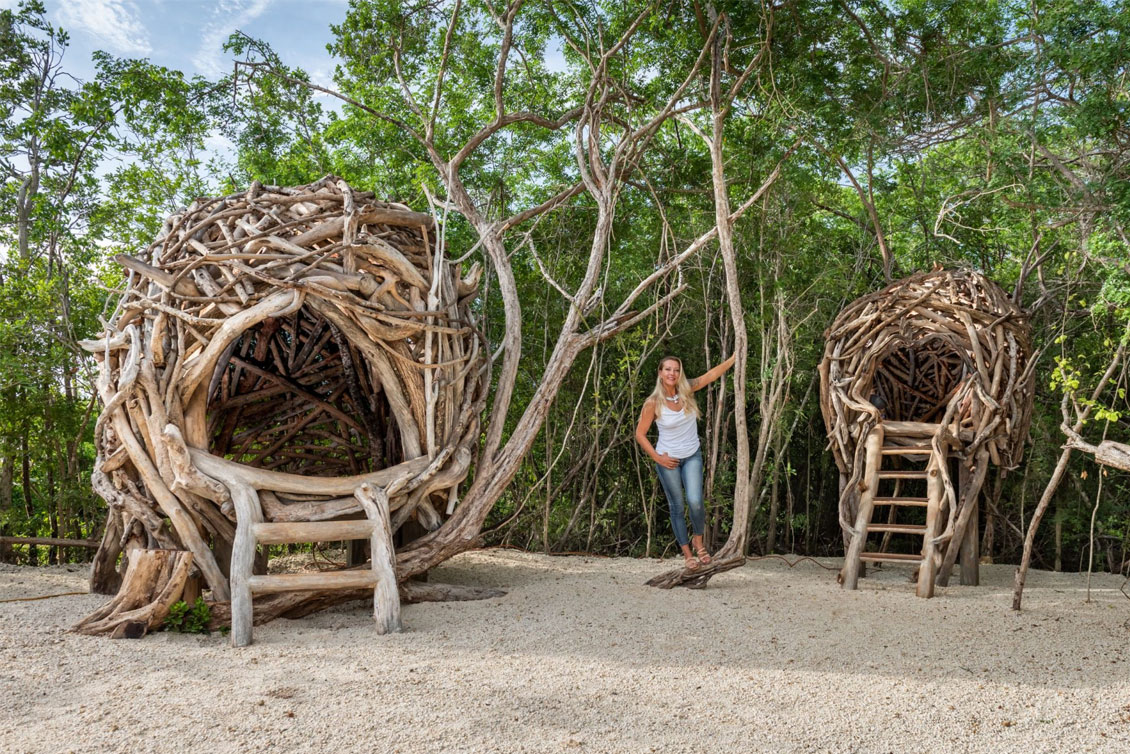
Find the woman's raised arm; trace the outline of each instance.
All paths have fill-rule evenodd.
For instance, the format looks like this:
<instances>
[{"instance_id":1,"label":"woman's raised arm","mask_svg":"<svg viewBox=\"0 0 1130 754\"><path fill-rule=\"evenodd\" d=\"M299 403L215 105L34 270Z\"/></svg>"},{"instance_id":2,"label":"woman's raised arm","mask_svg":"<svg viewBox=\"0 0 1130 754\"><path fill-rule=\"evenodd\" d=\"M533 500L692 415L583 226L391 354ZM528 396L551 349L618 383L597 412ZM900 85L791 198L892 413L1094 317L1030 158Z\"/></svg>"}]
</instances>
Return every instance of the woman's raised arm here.
<instances>
[{"instance_id":1,"label":"woman's raised arm","mask_svg":"<svg viewBox=\"0 0 1130 754\"><path fill-rule=\"evenodd\" d=\"M706 372L706 373L690 381L691 388L696 391L700 390L716 380L729 369L731 368L735 361L736 355L732 354L729 358Z\"/></svg>"}]
</instances>

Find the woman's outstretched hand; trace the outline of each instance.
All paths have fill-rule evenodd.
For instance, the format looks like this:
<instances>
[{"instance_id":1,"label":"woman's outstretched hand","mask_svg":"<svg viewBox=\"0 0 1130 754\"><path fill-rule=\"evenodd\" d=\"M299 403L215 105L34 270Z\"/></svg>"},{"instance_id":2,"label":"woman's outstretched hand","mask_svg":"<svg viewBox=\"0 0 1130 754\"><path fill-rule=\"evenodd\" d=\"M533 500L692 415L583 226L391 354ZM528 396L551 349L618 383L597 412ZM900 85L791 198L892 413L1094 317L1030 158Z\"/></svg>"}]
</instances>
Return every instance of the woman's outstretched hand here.
<instances>
[{"instance_id":1,"label":"woman's outstretched hand","mask_svg":"<svg viewBox=\"0 0 1130 754\"><path fill-rule=\"evenodd\" d=\"M673 469L677 467L679 463L679 460L672 457L665 452L658 457L657 463L661 466L668 469Z\"/></svg>"},{"instance_id":2,"label":"woman's outstretched hand","mask_svg":"<svg viewBox=\"0 0 1130 754\"><path fill-rule=\"evenodd\" d=\"M701 376L690 381L693 390L698 391L715 381L731 368L734 364L736 360L736 353L709 370Z\"/></svg>"}]
</instances>

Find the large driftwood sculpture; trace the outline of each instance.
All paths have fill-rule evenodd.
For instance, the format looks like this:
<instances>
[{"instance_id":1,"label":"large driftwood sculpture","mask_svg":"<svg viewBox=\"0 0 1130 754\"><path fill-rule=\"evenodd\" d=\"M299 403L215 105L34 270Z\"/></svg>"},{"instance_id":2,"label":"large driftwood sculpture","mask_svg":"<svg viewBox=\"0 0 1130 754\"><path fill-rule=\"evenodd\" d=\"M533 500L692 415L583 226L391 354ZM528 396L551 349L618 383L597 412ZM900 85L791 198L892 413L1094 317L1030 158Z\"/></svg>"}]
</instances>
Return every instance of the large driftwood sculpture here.
<instances>
[{"instance_id":1,"label":"large driftwood sculpture","mask_svg":"<svg viewBox=\"0 0 1130 754\"><path fill-rule=\"evenodd\" d=\"M853 589L861 561L904 561L920 563L919 595L931 596L936 570L938 583L946 583L955 562L961 557L963 581L976 583L978 498L990 464L1007 471L1019 464L1030 419L1034 382L1029 323L1025 315L995 283L972 271L933 271L900 280L845 307L826 333L826 347L820 367L821 408L840 476L840 520L848 552L842 579ZM922 553L885 553L892 534L922 535ZM899 505L928 507L925 524L898 523L894 516ZM864 546L868 531L885 534L879 552L868 552ZM886 523L871 523L872 507L891 505ZM956 486L947 460L956 458ZM918 480L925 480L925 489L907 492Z\"/></svg>"},{"instance_id":2,"label":"large driftwood sculpture","mask_svg":"<svg viewBox=\"0 0 1130 754\"><path fill-rule=\"evenodd\" d=\"M329 177L308 186L284 188L253 185L243 194L201 200L167 220L160 235L141 258L117 257L128 273L127 286L103 339L83 343L99 362L97 385L104 408L96 427L97 460L92 482L111 510L91 587L111 591L118 553L155 548L187 550L216 602L230 599L229 571L237 522L235 496L263 522L317 522L365 518L359 489L370 484L388 497L388 528L401 542L408 538L407 523L435 531L456 508L458 487L472 463L486 391L485 347L472 324L468 304L477 293L478 265L465 274L437 248L432 217L351 189L344 181ZM291 614L326 600L316 588L280 601ZM254 607L270 613L270 596ZM113 624L103 615L99 626L112 632Z\"/></svg>"}]
</instances>

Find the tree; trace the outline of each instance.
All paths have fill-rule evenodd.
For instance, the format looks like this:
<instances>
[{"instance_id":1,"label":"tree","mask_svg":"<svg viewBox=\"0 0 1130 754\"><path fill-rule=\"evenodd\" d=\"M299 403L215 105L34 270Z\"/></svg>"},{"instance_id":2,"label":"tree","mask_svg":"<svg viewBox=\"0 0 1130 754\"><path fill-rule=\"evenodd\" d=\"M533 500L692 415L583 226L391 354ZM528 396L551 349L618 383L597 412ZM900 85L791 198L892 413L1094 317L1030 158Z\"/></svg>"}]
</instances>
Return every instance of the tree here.
<instances>
[{"instance_id":1,"label":"tree","mask_svg":"<svg viewBox=\"0 0 1130 754\"><path fill-rule=\"evenodd\" d=\"M105 301L102 285L113 285L113 274L106 269L104 247L108 239L127 248L148 242L165 213L203 186L192 157L207 127L207 86L145 62L119 60L98 53L96 80L83 83L67 73L63 66L68 34L47 22L42 2L32 1L0 12L0 115L0 167L4 180L0 193L0 247L5 251L0 272L4 313L0 328L0 466L0 510L10 531L85 539L97 534L102 517L89 495L90 431L95 406L85 362L76 343L99 329L98 318ZM137 161L114 171L106 169L106 158L125 154ZM11 508L17 480L24 507L18 512ZM28 557L36 563L38 554L33 546Z\"/></svg>"}]
</instances>

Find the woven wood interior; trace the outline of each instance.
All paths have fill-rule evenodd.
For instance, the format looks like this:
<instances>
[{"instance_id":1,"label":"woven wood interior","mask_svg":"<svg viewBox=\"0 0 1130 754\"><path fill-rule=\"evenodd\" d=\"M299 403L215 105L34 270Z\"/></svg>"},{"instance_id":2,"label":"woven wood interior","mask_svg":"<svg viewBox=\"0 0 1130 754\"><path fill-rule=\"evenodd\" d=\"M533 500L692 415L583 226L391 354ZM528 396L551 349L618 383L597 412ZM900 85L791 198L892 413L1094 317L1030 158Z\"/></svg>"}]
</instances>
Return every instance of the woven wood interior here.
<instances>
[{"instance_id":1,"label":"woven wood interior","mask_svg":"<svg viewBox=\"0 0 1130 754\"><path fill-rule=\"evenodd\" d=\"M375 371L335 326L305 307L287 318L273 318L243 333L226 363L218 366L208 404L210 451L250 466L312 476L355 475L390 467L405 460L394 418Z\"/></svg>"},{"instance_id":2,"label":"woven wood interior","mask_svg":"<svg viewBox=\"0 0 1130 754\"><path fill-rule=\"evenodd\" d=\"M944 413L948 402L968 368L969 358L963 356L948 339L931 333L914 342L897 345L878 363L869 395L880 397L884 418L899 421L937 422Z\"/></svg>"}]
</instances>

